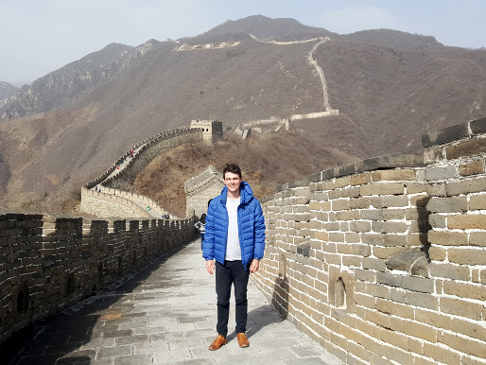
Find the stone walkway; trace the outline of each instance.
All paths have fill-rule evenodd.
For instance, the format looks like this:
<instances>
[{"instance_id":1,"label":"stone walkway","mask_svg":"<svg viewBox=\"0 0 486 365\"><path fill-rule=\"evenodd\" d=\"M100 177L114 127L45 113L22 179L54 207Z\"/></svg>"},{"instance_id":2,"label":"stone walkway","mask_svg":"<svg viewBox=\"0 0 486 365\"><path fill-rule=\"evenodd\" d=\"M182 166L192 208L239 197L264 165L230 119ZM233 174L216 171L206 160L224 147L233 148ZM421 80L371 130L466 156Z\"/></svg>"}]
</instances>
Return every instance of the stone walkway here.
<instances>
[{"instance_id":1,"label":"stone walkway","mask_svg":"<svg viewBox=\"0 0 486 365\"><path fill-rule=\"evenodd\" d=\"M342 363L301 332L290 322L282 319L279 314L251 282L249 286L249 311L247 333L251 346L245 350L238 347L234 331L234 307L232 302L228 340L228 344L217 351L209 351L208 346L215 339L216 311L216 296L214 286L214 276L208 274L200 250L200 242L198 238L169 257L158 259L116 289L93 296L45 323L39 324L26 335L21 332L0 347L0 363L11 365L78 364L89 365L202 364L299 364L306 365L319 364L338 365Z\"/></svg>"}]
</instances>

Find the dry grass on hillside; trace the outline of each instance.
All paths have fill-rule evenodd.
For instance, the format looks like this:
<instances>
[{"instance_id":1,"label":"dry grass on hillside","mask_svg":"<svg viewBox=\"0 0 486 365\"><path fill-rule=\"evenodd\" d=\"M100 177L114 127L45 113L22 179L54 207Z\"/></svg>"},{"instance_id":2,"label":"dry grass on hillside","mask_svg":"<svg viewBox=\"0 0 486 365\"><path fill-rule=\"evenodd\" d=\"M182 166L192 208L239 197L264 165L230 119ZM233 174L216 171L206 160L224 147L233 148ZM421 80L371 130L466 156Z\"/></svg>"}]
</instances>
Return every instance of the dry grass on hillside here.
<instances>
[{"instance_id":1,"label":"dry grass on hillside","mask_svg":"<svg viewBox=\"0 0 486 365\"><path fill-rule=\"evenodd\" d=\"M244 180L250 183L256 197L260 198L273 193L277 185L305 177L314 172L329 168L344 163L341 159L327 149L317 144L307 143L300 133L294 131L285 134L256 136L248 140L231 138L211 146L202 143L185 145L158 156L147 167L136 179L132 188L136 192L150 197L174 214L181 216L185 216L185 203L184 182L201 172L209 165L213 165L217 170L222 171L226 163L236 163L241 167Z\"/></svg>"}]
</instances>

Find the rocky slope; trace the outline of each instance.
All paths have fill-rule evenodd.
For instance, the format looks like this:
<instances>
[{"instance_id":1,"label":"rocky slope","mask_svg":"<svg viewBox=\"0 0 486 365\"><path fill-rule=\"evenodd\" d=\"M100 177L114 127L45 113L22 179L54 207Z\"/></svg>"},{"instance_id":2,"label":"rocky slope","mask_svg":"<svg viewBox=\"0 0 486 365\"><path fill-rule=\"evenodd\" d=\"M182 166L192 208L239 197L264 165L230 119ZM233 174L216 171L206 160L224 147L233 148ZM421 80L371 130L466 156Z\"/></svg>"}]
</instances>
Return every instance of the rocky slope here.
<instances>
[{"instance_id":1,"label":"rocky slope","mask_svg":"<svg viewBox=\"0 0 486 365\"><path fill-rule=\"evenodd\" d=\"M189 124L191 119L217 119L223 121L226 135L241 123L276 116L289 119L292 115L323 111L323 95L321 79L309 60L309 54L318 41L300 42L318 37L329 37L327 41L318 46L312 55L325 74L330 106L339 110L339 115L291 122L291 128L300 131L308 143L321 145L348 160L401 151L414 152L421 148L421 135L426 132L485 116L486 51L444 47L433 38L389 30L366 31L344 36L332 33L324 29L305 26L292 19L270 19L259 15L227 22L193 38L180 39L178 43L151 41L138 47L110 45L37 80L28 88L21 88L7 104L1 107L0 134L0 204L11 205L41 197L54 191L58 195L77 190L82 183L96 176L139 140L165 130ZM259 40L295 41L291 44L263 42Z\"/></svg>"},{"instance_id":2,"label":"rocky slope","mask_svg":"<svg viewBox=\"0 0 486 365\"><path fill-rule=\"evenodd\" d=\"M8 82L0 81L0 107L3 103L7 103L9 99L18 89L18 88Z\"/></svg>"}]
</instances>

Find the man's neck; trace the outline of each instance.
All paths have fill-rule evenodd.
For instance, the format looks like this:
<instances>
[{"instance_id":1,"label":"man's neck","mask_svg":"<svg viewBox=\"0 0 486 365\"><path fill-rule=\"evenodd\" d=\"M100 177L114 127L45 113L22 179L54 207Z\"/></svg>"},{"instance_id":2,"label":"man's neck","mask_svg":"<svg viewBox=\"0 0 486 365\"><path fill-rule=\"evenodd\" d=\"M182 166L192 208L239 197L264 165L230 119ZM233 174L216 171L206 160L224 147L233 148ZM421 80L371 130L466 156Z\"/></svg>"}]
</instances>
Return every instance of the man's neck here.
<instances>
[{"instance_id":1,"label":"man's neck","mask_svg":"<svg viewBox=\"0 0 486 365\"><path fill-rule=\"evenodd\" d=\"M240 198L240 190L238 189L237 191L233 193L233 192L228 191L227 197L230 199L234 199L235 200Z\"/></svg>"}]
</instances>

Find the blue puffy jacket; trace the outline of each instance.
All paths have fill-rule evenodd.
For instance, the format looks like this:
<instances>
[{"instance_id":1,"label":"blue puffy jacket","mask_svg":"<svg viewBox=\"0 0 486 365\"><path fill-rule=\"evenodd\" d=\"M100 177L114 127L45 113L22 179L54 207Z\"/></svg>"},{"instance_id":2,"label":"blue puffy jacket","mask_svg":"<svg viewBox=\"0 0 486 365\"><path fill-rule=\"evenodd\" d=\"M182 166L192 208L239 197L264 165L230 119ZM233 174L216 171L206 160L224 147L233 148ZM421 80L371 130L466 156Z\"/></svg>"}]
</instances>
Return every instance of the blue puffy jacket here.
<instances>
[{"instance_id":1,"label":"blue puffy jacket","mask_svg":"<svg viewBox=\"0 0 486 365\"><path fill-rule=\"evenodd\" d=\"M253 197L252 189L248 183L242 181L240 184L240 204L237 211L238 221L238 231L241 250L242 264L246 267L254 259L262 259L264 254L265 242L265 223L263 213L259 201ZM222 190L221 195L213 199L210 203L206 218L206 232L203 244L203 257L207 260L215 259L222 264L224 264L226 250L229 220L226 207L227 193L226 185Z\"/></svg>"}]
</instances>

